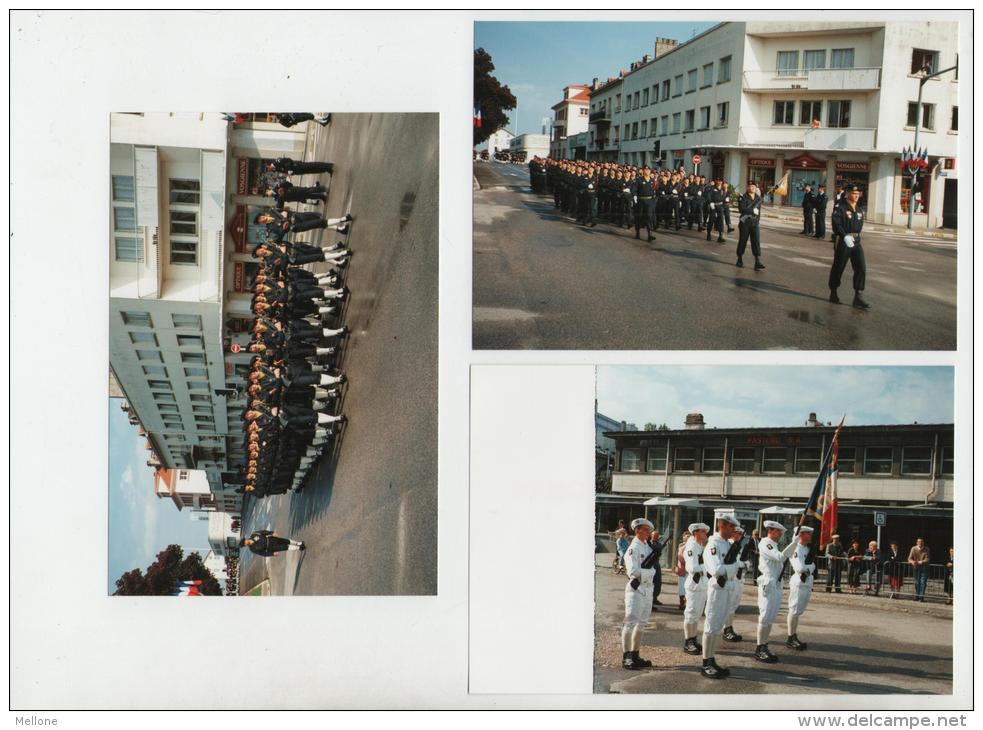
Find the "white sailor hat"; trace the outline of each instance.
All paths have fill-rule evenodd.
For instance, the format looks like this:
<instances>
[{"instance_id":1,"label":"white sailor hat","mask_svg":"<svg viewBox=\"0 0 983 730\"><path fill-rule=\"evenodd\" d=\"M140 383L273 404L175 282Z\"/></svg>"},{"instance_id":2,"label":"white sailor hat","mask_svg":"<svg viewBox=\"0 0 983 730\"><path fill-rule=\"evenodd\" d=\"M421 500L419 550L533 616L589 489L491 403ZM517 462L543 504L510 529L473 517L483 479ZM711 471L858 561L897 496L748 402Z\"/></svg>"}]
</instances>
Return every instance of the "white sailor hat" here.
<instances>
[{"instance_id":1,"label":"white sailor hat","mask_svg":"<svg viewBox=\"0 0 983 730\"><path fill-rule=\"evenodd\" d=\"M763 526L766 530L769 529L777 529L783 532L787 529L780 523L775 521L769 520L763 521Z\"/></svg>"},{"instance_id":2,"label":"white sailor hat","mask_svg":"<svg viewBox=\"0 0 983 730\"><path fill-rule=\"evenodd\" d=\"M811 533L815 532L813 527L805 526L800 526L799 528L799 532L802 533Z\"/></svg>"},{"instance_id":3,"label":"white sailor hat","mask_svg":"<svg viewBox=\"0 0 983 730\"><path fill-rule=\"evenodd\" d=\"M740 522L735 515L728 513L722 513L715 515L715 519L725 521L731 524L736 526L740 526Z\"/></svg>"},{"instance_id":4,"label":"white sailor hat","mask_svg":"<svg viewBox=\"0 0 983 730\"><path fill-rule=\"evenodd\" d=\"M746 532L745 528L740 524L738 523L735 527L735 531L737 532L744 533Z\"/></svg>"},{"instance_id":5,"label":"white sailor hat","mask_svg":"<svg viewBox=\"0 0 983 730\"><path fill-rule=\"evenodd\" d=\"M639 527L642 526L646 527L651 530L654 530L654 525L648 520L644 518L635 518L631 523L631 528L633 531Z\"/></svg>"},{"instance_id":6,"label":"white sailor hat","mask_svg":"<svg viewBox=\"0 0 983 730\"><path fill-rule=\"evenodd\" d=\"M696 522L698 523L693 523L688 526L689 533L694 533L701 530L709 532L710 528L707 524L700 522Z\"/></svg>"}]
</instances>

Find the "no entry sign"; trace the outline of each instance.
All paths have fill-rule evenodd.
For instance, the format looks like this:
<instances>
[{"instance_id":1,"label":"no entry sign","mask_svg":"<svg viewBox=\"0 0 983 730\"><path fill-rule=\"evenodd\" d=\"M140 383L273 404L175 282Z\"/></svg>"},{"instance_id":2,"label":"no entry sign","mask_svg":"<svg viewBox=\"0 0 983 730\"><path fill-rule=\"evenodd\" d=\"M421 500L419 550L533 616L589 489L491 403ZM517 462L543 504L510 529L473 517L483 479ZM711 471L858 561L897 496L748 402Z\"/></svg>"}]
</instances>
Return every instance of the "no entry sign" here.
<instances>
[{"instance_id":1,"label":"no entry sign","mask_svg":"<svg viewBox=\"0 0 983 730\"><path fill-rule=\"evenodd\" d=\"M698 154L694 154L692 158L692 162L694 166L699 165L701 161L701 156Z\"/></svg>"}]
</instances>

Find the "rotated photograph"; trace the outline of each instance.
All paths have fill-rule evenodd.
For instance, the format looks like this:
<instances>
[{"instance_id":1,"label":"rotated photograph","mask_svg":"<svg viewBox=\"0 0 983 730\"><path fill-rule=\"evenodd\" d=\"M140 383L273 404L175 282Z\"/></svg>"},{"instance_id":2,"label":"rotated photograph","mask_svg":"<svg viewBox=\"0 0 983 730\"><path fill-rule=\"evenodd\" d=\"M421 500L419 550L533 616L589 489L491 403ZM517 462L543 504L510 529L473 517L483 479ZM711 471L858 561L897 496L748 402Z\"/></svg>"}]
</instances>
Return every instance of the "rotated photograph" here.
<instances>
[{"instance_id":1,"label":"rotated photograph","mask_svg":"<svg viewBox=\"0 0 983 730\"><path fill-rule=\"evenodd\" d=\"M109 391L109 594L116 595L208 596L327 595L436 595L437 573L438 114L239 113L147 113L113 113L110 120ZM385 555L378 555L379 534L385 535Z\"/></svg>"},{"instance_id":2,"label":"rotated photograph","mask_svg":"<svg viewBox=\"0 0 983 730\"><path fill-rule=\"evenodd\" d=\"M884 21L614 22L476 22L474 31L473 196L473 345L474 349L619 350L956 350L959 65L958 22Z\"/></svg>"}]
</instances>

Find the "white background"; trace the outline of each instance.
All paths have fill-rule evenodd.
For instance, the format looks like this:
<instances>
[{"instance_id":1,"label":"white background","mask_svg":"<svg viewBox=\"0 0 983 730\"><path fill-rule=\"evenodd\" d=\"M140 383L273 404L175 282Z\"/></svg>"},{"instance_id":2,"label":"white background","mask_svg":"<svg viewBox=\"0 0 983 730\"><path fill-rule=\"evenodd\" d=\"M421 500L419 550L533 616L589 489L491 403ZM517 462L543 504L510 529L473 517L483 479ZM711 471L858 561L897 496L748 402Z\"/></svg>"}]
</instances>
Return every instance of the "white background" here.
<instances>
[{"instance_id":1,"label":"white background","mask_svg":"<svg viewBox=\"0 0 983 730\"><path fill-rule=\"evenodd\" d=\"M503 636L501 657L485 637L469 637L469 363L476 363L957 364L957 549L967 563L972 552L972 371L972 176L969 98L965 99L960 176L959 357L951 353L470 353L472 28L473 19L560 19L546 14L247 12L72 13L15 12L11 17L11 394L10 473L11 705L23 715L82 708L139 709L510 707L762 707L783 698L692 698L589 696L592 637L577 635L557 649L570 665L555 681L534 680L525 690L564 694L468 694L469 646L480 648L482 691L517 692L543 661L544 646ZM296 108L334 111L435 111L441 114L440 207L439 584L437 597L173 601L105 596L107 513L107 353L108 121L110 112L253 109ZM574 444L569 458L523 459L523 484L567 484L584 502L565 501L559 517L592 525L592 469L581 468L593 429L592 411L577 421L549 410L561 405L524 390L521 369L494 374L483 368L502 395L494 410L508 420L482 420L483 443L473 443L475 464L508 459L517 447L516 423L553 423L552 442ZM527 509L514 509L520 530L503 514L470 514L471 538L491 529L539 531L521 550L478 551L482 561L522 561L512 565L472 563L470 585L485 598L497 589L532 590L539 570L534 550L549 541L548 512L529 525ZM948 698L784 698L783 706L801 711L820 706L884 709L967 705L971 686L972 599L964 582L956 593L954 701ZM520 616L500 600L502 630L556 628L553 615L526 595L511 605L525 609ZM564 14L565 19L746 19L750 14L690 12L683 18L664 14ZM593 378L559 373L549 378L578 383L568 405L592 408ZM590 630L594 604L562 601L563 621ZM962 94L972 92L970 26L964 22L960 41ZM573 570L563 584L578 600L592 594L592 572ZM516 661L526 666L511 685L501 683L503 668ZM182 725L216 722L214 715L180 717ZM56 713L69 728L95 719ZM100 716L100 724L131 725L132 717ZM534 509L549 505L538 491Z\"/></svg>"}]
</instances>

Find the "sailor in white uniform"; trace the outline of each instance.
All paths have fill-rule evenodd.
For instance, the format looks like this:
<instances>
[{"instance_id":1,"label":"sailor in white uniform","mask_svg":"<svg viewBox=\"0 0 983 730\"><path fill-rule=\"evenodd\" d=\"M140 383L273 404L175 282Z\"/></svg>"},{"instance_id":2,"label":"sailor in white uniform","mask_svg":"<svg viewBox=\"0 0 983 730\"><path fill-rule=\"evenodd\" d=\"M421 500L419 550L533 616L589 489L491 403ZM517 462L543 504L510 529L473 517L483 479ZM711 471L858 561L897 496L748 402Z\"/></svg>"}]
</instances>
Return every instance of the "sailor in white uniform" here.
<instances>
[{"instance_id":1,"label":"sailor in white uniform","mask_svg":"<svg viewBox=\"0 0 983 730\"><path fill-rule=\"evenodd\" d=\"M782 594L782 582L781 578L785 562L794 551L796 543L795 539L783 550L779 549L778 543L785 530L784 526L777 522L768 520L762 523L767 535L759 541L759 557L758 566L761 573L757 578L759 615L757 631L757 644L754 655L756 660L768 663L778 662L778 658L768 650L768 641L772 625L781 606Z\"/></svg>"},{"instance_id":2,"label":"sailor in white uniform","mask_svg":"<svg viewBox=\"0 0 983 730\"><path fill-rule=\"evenodd\" d=\"M749 554L750 538L746 536L744 527L739 525L734 528L734 536L731 543L739 543L738 569L734 580L728 582L728 589L730 593L730 600L728 614L723 633L723 640L730 642L741 642L743 637L734 631L733 624L735 617L743 596L743 577L745 571L751 569Z\"/></svg>"},{"instance_id":3,"label":"sailor in white uniform","mask_svg":"<svg viewBox=\"0 0 983 730\"><path fill-rule=\"evenodd\" d=\"M722 638L722 633L728 617L731 600L730 583L736 579L738 553L740 549L740 543L732 544L730 540L739 521L733 514L721 514L715 519L717 531L709 538L704 550L704 562L708 583L706 610L703 639L703 663L701 674L706 678L723 679L729 675L729 670L719 667L715 660L716 649Z\"/></svg>"},{"instance_id":4,"label":"sailor in white uniform","mask_svg":"<svg viewBox=\"0 0 983 730\"><path fill-rule=\"evenodd\" d=\"M631 670L652 667L651 661L642 659L639 655L643 632L652 613L656 553L648 543L654 527L651 522L643 518L637 518L630 523L635 536L625 553L624 560L628 582L625 589L625 618L622 631L623 659L623 668Z\"/></svg>"},{"instance_id":5,"label":"sailor in white uniform","mask_svg":"<svg viewBox=\"0 0 983 730\"><path fill-rule=\"evenodd\" d=\"M683 554L686 573L685 584L685 605L683 617L684 643L684 652L696 655L702 653L702 647L696 640L700 618L703 614L707 598L707 582L703 562L704 547L707 541L710 527L704 523L692 523L688 528L691 536L685 545Z\"/></svg>"},{"instance_id":6,"label":"sailor in white uniform","mask_svg":"<svg viewBox=\"0 0 983 730\"><path fill-rule=\"evenodd\" d=\"M801 651L807 649L807 644L797 638L797 629L800 617L806 610L812 591L816 569L815 552L810 545L814 529L803 525L799 528L798 541L793 540L795 548L790 559L792 574L789 580L790 589L788 603L788 635L785 646Z\"/></svg>"}]
</instances>

